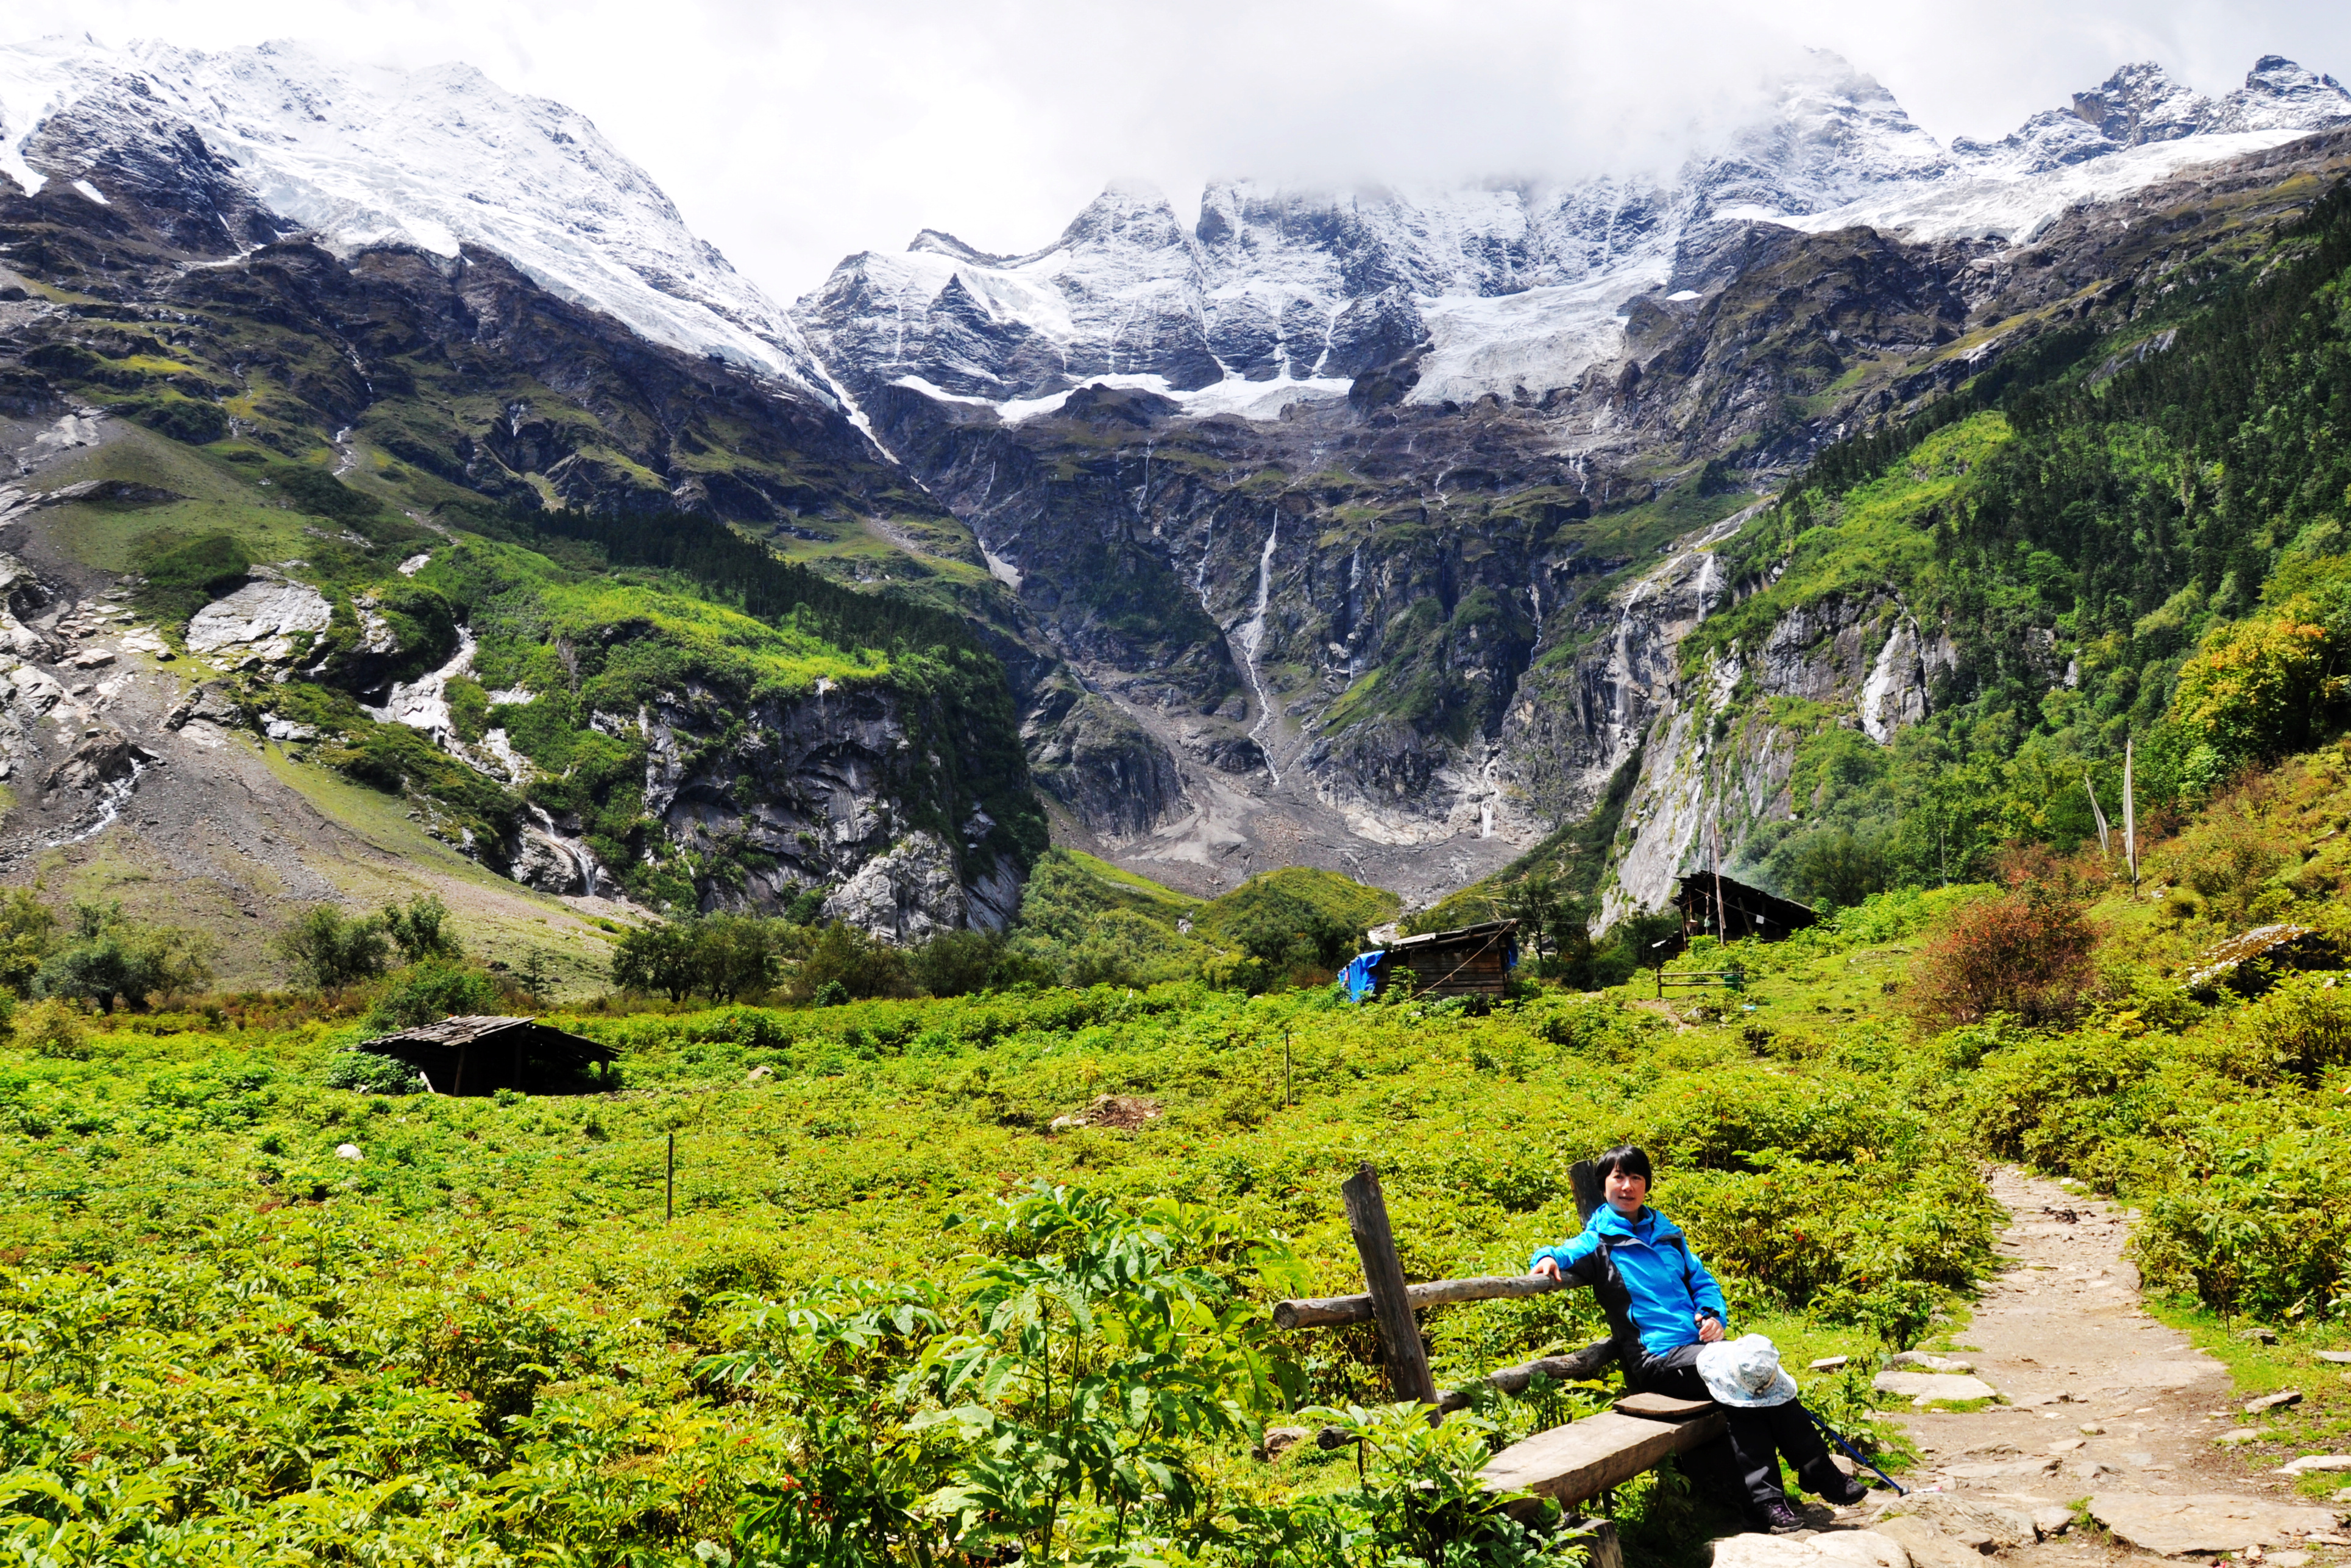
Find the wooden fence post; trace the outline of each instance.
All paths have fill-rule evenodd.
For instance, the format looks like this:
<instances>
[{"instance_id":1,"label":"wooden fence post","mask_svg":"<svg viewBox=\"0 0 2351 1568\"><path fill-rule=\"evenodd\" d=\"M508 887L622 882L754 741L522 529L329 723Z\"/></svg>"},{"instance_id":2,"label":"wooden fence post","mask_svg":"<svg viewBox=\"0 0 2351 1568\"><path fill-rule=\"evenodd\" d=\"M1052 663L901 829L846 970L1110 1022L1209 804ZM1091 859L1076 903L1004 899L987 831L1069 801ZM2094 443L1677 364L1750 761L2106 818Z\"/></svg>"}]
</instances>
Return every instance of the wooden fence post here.
<instances>
[{"instance_id":1,"label":"wooden fence post","mask_svg":"<svg viewBox=\"0 0 2351 1568\"><path fill-rule=\"evenodd\" d=\"M1604 1193L1593 1161L1583 1159L1571 1166L1570 1176L1574 1200L1580 1218L1587 1220L1604 1200Z\"/></svg>"},{"instance_id":2,"label":"wooden fence post","mask_svg":"<svg viewBox=\"0 0 2351 1568\"><path fill-rule=\"evenodd\" d=\"M665 1212L664 1220L665 1225L674 1220L674 1198L675 1158L675 1134L674 1131L668 1134L664 1191Z\"/></svg>"},{"instance_id":3,"label":"wooden fence post","mask_svg":"<svg viewBox=\"0 0 2351 1568\"><path fill-rule=\"evenodd\" d=\"M1343 1186L1345 1207L1379 1329L1391 1391L1397 1396L1436 1406L1437 1396L1410 1303L1377 1172L1366 1161Z\"/></svg>"}]
</instances>

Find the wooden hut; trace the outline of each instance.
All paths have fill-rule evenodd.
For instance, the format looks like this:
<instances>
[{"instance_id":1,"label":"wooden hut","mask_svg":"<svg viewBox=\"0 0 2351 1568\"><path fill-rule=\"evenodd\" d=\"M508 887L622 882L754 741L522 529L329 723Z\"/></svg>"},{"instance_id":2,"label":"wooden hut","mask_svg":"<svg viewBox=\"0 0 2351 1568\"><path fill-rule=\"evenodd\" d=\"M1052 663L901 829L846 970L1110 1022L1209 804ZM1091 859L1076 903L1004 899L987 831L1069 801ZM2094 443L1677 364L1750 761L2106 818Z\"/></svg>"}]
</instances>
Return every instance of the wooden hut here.
<instances>
[{"instance_id":1,"label":"wooden hut","mask_svg":"<svg viewBox=\"0 0 2351 1568\"><path fill-rule=\"evenodd\" d=\"M1421 934L1395 942L1382 951L1363 955L1350 964L1342 977L1353 998L1385 991L1406 968L1414 974L1416 994L1436 997L1481 997L1499 1000L1506 992L1509 973L1516 965L1515 920L1499 920L1452 930Z\"/></svg>"},{"instance_id":2,"label":"wooden hut","mask_svg":"<svg viewBox=\"0 0 2351 1568\"><path fill-rule=\"evenodd\" d=\"M504 1088L527 1092L567 1092L591 1086L591 1075L620 1054L615 1049L525 1018L463 1015L363 1041L355 1049L399 1060L418 1070L431 1092L448 1095L488 1094Z\"/></svg>"},{"instance_id":3,"label":"wooden hut","mask_svg":"<svg viewBox=\"0 0 2351 1568\"><path fill-rule=\"evenodd\" d=\"M1819 914L1811 908L1710 872L1695 872L1683 874L1677 901L1683 921L1683 936L1717 936L1729 942L1750 937L1764 941L1780 940L1819 921Z\"/></svg>"}]
</instances>

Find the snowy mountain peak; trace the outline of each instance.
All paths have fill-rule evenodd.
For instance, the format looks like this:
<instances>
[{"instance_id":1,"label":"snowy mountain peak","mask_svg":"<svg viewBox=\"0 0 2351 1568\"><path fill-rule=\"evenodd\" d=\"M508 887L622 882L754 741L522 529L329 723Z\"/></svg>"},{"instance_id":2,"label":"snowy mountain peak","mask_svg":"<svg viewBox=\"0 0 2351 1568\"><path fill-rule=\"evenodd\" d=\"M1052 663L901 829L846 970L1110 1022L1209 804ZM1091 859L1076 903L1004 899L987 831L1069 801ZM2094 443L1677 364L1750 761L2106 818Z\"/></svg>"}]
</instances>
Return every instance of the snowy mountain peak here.
<instances>
[{"instance_id":1,"label":"snowy mountain peak","mask_svg":"<svg viewBox=\"0 0 2351 1568\"><path fill-rule=\"evenodd\" d=\"M2212 107L2210 100L2172 78L2158 63L2142 62L2121 67L2095 90L2073 96L2073 113L2116 146L2134 146L2195 134Z\"/></svg>"},{"instance_id":2,"label":"snowy mountain peak","mask_svg":"<svg viewBox=\"0 0 2351 1568\"><path fill-rule=\"evenodd\" d=\"M2205 129L2219 131L2254 131L2276 128L2307 130L2351 117L2351 95L2332 77L2316 73L2282 56L2263 56L2247 75L2243 87L2223 99Z\"/></svg>"},{"instance_id":3,"label":"snowy mountain peak","mask_svg":"<svg viewBox=\"0 0 2351 1568\"><path fill-rule=\"evenodd\" d=\"M1784 211L1813 211L1848 200L1872 185L1938 178L1950 170L1947 151L1914 121L1883 85L1832 51L1812 50L1806 68L1787 78L1774 114L1735 134L1727 152L1697 161L1693 183L1713 205L1762 203Z\"/></svg>"},{"instance_id":4,"label":"snowy mountain peak","mask_svg":"<svg viewBox=\"0 0 2351 1568\"><path fill-rule=\"evenodd\" d=\"M0 172L32 192L57 177L99 189L153 166L158 144L189 137L244 200L341 254L397 243L451 256L468 244L497 252L553 293L611 315L648 338L785 379L831 402L831 389L789 316L693 233L651 177L611 145L586 117L557 102L507 92L470 65L448 64L411 71L331 62L296 44L278 42L208 53L148 41L112 50L83 37L0 47ZM249 230L219 235L214 248L225 250L268 236Z\"/></svg>"}]
</instances>

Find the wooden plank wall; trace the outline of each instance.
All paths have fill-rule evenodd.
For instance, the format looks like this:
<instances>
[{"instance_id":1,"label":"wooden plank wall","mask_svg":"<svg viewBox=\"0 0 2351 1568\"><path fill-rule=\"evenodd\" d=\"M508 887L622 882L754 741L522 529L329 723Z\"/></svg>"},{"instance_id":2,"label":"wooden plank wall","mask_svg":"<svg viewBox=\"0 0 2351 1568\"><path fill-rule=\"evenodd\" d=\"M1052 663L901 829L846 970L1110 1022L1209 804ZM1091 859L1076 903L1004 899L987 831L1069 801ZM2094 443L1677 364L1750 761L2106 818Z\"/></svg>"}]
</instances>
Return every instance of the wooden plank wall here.
<instances>
[{"instance_id":1,"label":"wooden plank wall","mask_svg":"<svg viewBox=\"0 0 2351 1568\"><path fill-rule=\"evenodd\" d=\"M1489 936L1463 940L1460 944L1433 944L1392 956L1380 970L1380 988L1384 989L1396 967L1409 967L1415 972L1418 994L1440 997L1479 995L1499 998L1507 993L1508 972L1503 964L1505 939Z\"/></svg>"}]
</instances>

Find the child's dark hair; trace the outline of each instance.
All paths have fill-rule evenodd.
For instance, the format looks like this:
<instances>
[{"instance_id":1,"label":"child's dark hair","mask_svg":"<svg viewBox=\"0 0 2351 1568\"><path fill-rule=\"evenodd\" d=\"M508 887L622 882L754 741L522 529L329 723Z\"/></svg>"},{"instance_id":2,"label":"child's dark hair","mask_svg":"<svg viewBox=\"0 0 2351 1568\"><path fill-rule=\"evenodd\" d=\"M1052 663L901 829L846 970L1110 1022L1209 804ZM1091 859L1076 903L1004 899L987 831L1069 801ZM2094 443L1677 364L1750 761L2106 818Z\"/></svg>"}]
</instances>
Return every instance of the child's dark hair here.
<instances>
[{"instance_id":1,"label":"child's dark hair","mask_svg":"<svg viewBox=\"0 0 2351 1568\"><path fill-rule=\"evenodd\" d=\"M1595 1177L1604 1184L1612 1174L1621 1173L1628 1176L1637 1176L1647 1182L1655 1183L1650 1159L1644 1149L1634 1145L1620 1145L1601 1155L1595 1162Z\"/></svg>"}]
</instances>

